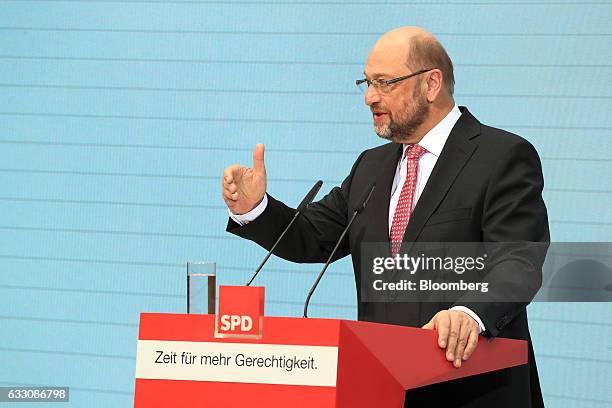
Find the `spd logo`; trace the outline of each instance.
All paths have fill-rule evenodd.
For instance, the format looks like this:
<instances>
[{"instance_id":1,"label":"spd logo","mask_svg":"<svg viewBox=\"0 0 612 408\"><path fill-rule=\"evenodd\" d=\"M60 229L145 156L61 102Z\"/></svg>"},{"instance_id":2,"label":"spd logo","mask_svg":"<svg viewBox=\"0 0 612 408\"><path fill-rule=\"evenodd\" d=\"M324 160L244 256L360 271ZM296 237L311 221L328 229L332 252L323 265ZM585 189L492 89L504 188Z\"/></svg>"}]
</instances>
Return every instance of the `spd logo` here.
<instances>
[{"instance_id":1,"label":"spd logo","mask_svg":"<svg viewBox=\"0 0 612 408\"><path fill-rule=\"evenodd\" d=\"M219 286L219 308L216 316L215 333L215 338L238 338L261 339L263 335L264 291L264 287L230 286Z\"/></svg>"},{"instance_id":2,"label":"spd logo","mask_svg":"<svg viewBox=\"0 0 612 408\"><path fill-rule=\"evenodd\" d=\"M220 319L221 321L220 329L223 331L234 331L239 330L242 332L248 332L252 329L253 325L253 319L249 316L227 315L222 315Z\"/></svg>"}]
</instances>

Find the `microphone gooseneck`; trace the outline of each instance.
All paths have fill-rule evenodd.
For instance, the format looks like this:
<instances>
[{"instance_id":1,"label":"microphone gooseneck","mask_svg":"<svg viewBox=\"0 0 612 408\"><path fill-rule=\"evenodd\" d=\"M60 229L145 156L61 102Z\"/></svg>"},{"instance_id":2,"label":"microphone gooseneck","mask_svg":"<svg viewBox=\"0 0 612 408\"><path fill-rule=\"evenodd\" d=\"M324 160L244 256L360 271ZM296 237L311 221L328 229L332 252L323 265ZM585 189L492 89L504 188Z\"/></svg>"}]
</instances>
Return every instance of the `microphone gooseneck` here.
<instances>
[{"instance_id":1,"label":"microphone gooseneck","mask_svg":"<svg viewBox=\"0 0 612 408\"><path fill-rule=\"evenodd\" d=\"M323 183L321 180L318 180L301 202L298 206L293 218L292 219L279 236L274 244L256 270L249 280L246 284L246 286L250 286L258 274L272 254L274 250L301 213L305 210L308 206L312 202L319 191Z\"/></svg>"},{"instance_id":2,"label":"microphone gooseneck","mask_svg":"<svg viewBox=\"0 0 612 408\"><path fill-rule=\"evenodd\" d=\"M347 225L343 231L335 246L329 256L324 266L310 290L306 299L304 307L304 312L303 317L307 318L308 307L311 298L315 290L331 262L332 259L353 222L356 218L365 208L375 189L375 183L371 183L364 191L357 202L360 203L357 208L353 211L352 215Z\"/></svg>"}]
</instances>

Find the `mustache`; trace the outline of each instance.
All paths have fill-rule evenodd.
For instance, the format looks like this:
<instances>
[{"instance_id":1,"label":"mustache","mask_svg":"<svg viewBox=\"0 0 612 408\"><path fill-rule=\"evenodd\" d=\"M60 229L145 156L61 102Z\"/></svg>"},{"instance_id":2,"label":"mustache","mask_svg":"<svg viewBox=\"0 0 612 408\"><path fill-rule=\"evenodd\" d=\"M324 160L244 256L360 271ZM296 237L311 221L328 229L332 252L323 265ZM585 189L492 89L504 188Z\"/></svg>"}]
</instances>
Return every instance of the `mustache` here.
<instances>
[{"instance_id":1,"label":"mustache","mask_svg":"<svg viewBox=\"0 0 612 408\"><path fill-rule=\"evenodd\" d=\"M372 105L371 104L370 109L372 113L383 113L388 114L391 113L381 107L380 105Z\"/></svg>"}]
</instances>

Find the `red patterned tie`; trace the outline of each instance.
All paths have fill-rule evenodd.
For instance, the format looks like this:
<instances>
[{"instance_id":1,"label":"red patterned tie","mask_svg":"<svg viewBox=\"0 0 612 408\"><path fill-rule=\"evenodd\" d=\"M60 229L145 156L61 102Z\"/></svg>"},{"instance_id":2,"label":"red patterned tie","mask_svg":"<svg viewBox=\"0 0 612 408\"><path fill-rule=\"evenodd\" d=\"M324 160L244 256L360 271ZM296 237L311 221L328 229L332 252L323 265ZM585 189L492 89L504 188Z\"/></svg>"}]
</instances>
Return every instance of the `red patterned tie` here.
<instances>
[{"instance_id":1,"label":"red patterned tie","mask_svg":"<svg viewBox=\"0 0 612 408\"><path fill-rule=\"evenodd\" d=\"M416 187L419 158L428 151L419 145L410 145L405 152L407 171L406 178L402 188L398 202L394 213L391 230L391 251L393 257L399 252L406 227L410 219Z\"/></svg>"}]
</instances>

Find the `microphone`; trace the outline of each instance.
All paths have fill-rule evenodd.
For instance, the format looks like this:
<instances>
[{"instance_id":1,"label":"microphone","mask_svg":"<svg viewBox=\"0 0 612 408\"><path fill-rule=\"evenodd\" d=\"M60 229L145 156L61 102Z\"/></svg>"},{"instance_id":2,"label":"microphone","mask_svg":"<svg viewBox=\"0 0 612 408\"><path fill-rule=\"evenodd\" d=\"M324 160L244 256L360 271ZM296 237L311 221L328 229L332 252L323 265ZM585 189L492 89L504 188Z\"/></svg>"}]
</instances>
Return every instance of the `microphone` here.
<instances>
[{"instance_id":1,"label":"microphone","mask_svg":"<svg viewBox=\"0 0 612 408\"><path fill-rule=\"evenodd\" d=\"M354 220L356 219L357 215L361 213L365 208L375 189L375 183L372 181L364 191L358 201L359 205L353 212L352 216L337 242L315 282L309 292L304 307L304 313L303 318L308 318L307 313L310 300L315 290L323 276L336 252Z\"/></svg>"},{"instance_id":2,"label":"microphone","mask_svg":"<svg viewBox=\"0 0 612 408\"><path fill-rule=\"evenodd\" d=\"M296 220L299 215L303 212L314 199L321 187L323 183L321 180L318 180L301 202L298 206L293 218L290 222L285 228L280 235L266 256L260 264L246 285L246 286L250 286L264 265L272 254L274 250L286 233L290 228Z\"/></svg>"}]
</instances>

